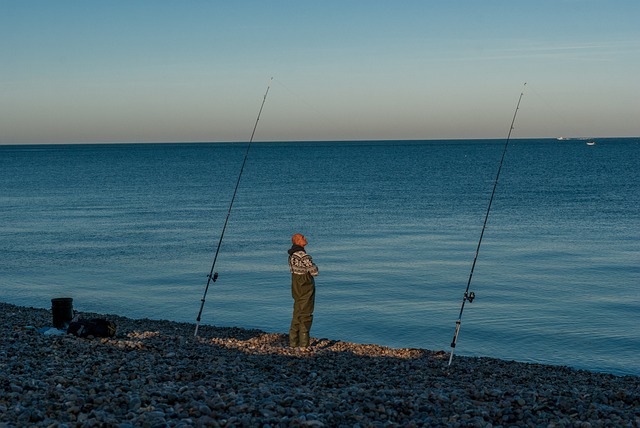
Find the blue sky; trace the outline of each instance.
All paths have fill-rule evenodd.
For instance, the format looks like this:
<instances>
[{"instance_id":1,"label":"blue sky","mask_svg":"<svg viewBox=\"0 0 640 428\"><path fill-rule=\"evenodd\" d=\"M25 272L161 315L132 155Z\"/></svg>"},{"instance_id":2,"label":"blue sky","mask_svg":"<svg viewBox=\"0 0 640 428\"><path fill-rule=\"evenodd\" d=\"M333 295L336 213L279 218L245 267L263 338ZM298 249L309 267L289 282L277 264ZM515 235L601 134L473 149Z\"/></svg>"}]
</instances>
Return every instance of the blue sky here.
<instances>
[{"instance_id":1,"label":"blue sky","mask_svg":"<svg viewBox=\"0 0 640 428\"><path fill-rule=\"evenodd\" d=\"M256 136L255 141L477 138L505 138L522 85L527 82L513 137L602 136L640 136L640 0L514 0L380 1L376 0L306 1L180 1L152 0L102 1L0 0L0 144L159 141L248 141L269 79L274 77Z\"/></svg>"}]
</instances>

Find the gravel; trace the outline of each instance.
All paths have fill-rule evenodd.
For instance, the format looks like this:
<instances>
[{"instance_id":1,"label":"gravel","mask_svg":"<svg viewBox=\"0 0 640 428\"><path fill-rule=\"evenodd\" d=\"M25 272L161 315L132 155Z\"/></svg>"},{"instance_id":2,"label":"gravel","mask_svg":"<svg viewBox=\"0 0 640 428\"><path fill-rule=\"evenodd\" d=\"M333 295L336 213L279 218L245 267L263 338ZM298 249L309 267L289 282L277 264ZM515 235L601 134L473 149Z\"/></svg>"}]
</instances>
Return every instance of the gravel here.
<instances>
[{"instance_id":1,"label":"gravel","mask_svg":"<svg viewBox=\"0 0 640 428\"><path fill-rule=\"evenodd\" d=\"M53 427L185 427L189 426L234 427L553 427L640 427L640 377L596 373L563 367L505 361L489 358L455 357L453 366L448 367L448 352L419 349L396 349L370 344L358 344L314 337L308 350L289 348L287 335L254 330L200 326L198 337L194 337L194 324L144 319L135 320L113 315L82 313L83 318L103 317L118 325L115 338L79 338L72 335L44 335L41 329L52 325L50 310L0 304L0 427L34 426Z\"/></svg>"}]
</instances>

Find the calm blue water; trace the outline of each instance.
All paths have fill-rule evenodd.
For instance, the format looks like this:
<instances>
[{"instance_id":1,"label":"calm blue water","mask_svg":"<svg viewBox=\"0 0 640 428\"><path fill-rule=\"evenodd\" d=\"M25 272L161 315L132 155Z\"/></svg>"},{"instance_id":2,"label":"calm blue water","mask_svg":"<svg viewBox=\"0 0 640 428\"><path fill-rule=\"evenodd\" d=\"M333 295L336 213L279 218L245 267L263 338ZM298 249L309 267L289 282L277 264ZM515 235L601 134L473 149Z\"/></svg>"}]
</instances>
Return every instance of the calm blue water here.
<instances>
[{"instance_id":1,"label":"calm blue water","mask_svg":"<svg viewBox=\"0 0 640 428\"><path fill-rule=\"evenodd\" d=\"M313 336L357 342L448 351L505 140L413 142L253 143L217 263L220 279L209 288L202 323L257 328L271 332L288 332L291 302L286 250L295 231L309 236L309 250L320 269ZM68 145L0 146L0 301L49 309L52 297L73 297L75 310L194 322L247 144L129 144L125 145ZM548 140L511 140L471 286L478 298L465 306L456 353L553 364L640 376L640 139L602 139L593 147L580 140Z\"/></svg>"}]
</instances>

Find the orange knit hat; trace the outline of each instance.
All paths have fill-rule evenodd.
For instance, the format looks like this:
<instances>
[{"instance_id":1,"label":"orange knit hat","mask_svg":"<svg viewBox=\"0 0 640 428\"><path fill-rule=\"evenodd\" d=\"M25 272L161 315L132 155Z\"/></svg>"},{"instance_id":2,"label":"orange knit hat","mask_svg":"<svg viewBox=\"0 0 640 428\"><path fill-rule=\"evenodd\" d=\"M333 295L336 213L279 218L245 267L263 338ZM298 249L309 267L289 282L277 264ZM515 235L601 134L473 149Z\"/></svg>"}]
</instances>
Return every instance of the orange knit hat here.
<instances>
[{"instance_id":1,"label":"orange knit hat","mask_svg":"<svg viewBox=\"0 0 640 428\"><path fill-rule=\"evenodd\" d=\"M291 240L294 245L305 246L307 243L305 237L301 234L298 233L293 235Z\"/></svg>"}]
</instances>

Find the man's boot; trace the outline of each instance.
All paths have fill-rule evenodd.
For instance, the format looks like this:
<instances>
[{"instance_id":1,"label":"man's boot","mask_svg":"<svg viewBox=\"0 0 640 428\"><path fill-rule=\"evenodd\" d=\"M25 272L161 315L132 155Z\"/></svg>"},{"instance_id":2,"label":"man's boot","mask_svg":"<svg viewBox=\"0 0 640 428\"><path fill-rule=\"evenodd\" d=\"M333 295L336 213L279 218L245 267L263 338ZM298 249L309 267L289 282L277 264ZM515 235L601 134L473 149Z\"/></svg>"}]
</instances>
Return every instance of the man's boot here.
<instances>
[{"instance_id":1,"label":"man's boot","mask_svg":"<svg viewBox=\"0 0 640 428\"><path fill-rule=\"evenodd\" d=\"M300 340L299 344L301 348L306 348L309 346L310 342L309 333L305 332L301 332L300 335Z\"/></svg>"}]
</instances>

